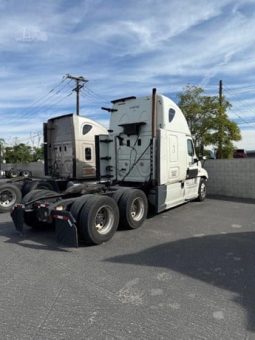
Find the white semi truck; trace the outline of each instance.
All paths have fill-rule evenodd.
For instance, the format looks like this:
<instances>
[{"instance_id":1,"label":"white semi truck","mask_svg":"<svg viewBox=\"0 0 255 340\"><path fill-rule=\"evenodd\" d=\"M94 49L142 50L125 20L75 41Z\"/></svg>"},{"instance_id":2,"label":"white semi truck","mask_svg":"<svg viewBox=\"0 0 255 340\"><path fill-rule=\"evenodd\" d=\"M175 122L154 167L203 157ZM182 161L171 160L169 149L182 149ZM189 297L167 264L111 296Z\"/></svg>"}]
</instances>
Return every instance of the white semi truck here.
<instances>
[{"instance_id":1,"label":"white semi truck","mask_svg":"<svg viewBox=\"0 0 255 340\"><path fill-rule=\"evenodd\" d=\"M12 217L17 230L22 233L24 222L33 227L50 223L54 224L58 241L74 246L78 244L78 236L87 243L98 244L107 241L112 237L119 226L134 229L140 227L146 218L149 207L157 213L195 199L202 201L206 196L206 182L208 178L207 173L196 156L190 131L185 118L179 107L170 99L162 95L156 94L156 89L153 89L152 95L140 98L132 97L124 98L112 101L113 106L107 110L111 113L109 134L100 134L96 136L96 167L98 183L90 185L82 183L70 186L61 194L51 191L38 191L29 193L23 198L23 203L16 206L12 213Z\"/></svg>"},{"instance_id":2,"label":"white semi truck","mask_svg":"<svg viewBox=\"0 0 255 340\"><path fill-rule=\"evenodd\" d=\"M45 176L38 178L28 178L24 174L12 180L2 182L0 186L0 212L10 211L15 204L21 202L23 196L34 189L47 189L55 191L59 193L65 191L70 182L96 180L95 135L102 134L107 134L107 129L97 122L82 116L78 116L74 114L68 114L55 117L50 119L43 125L44 135L44 168Z\"/></svg>"},{"instance_id":3,"label":"white semi truck","mask_svg":"<svg viewBox=\"0 0 255 340\"><path fill-rule=\"evenodd\" d=\"M44 144L45 174L54 178L71 179L79 180L88 179L95 179L96 175L95 140L95 136L101 134L107 134L107 129L97 122L82 116L80 116L73 114L69 114L49 119L44 125Z\"/></svg>"}]
</instances>

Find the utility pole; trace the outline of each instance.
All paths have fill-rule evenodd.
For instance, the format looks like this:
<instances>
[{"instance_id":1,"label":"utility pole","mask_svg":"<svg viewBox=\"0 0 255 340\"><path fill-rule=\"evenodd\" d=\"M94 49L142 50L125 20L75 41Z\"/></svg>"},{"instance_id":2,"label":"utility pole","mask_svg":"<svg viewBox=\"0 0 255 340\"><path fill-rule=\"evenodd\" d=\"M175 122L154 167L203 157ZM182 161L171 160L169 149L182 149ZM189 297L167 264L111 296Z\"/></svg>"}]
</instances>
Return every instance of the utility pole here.
<instances>
[{"instance_id":1,"label":"utility pole","mask_svg":"<svg viewBox=\"0 0 255 340\"><path fill-rule=\"evenodd\" d=\"M76 92L76 114L79 115L80 106L79 99L80 90L83 88L85 83L89 81L82 76L76 77L69 74L67 74L66 77L67 78L75 81L76 83L76 87L72 90Z\"/></svg>"},{"instance_id":2,"label":"utility pole","mask_svg":"<svg viewBox=\"0 0 255 340\"><path fill-rule=\"evenodd\" d=\"M219 119L219 133L218 150L218 157L216 158L222 159L223 147L223 124L222 120L223 112L223 84L221 79L219 82Z\"/></svg>"},{"instance_id":3,"label":"utility pole","mask_svg":"<svg viewBox=\"0 0 255 340\"><path fill-rule=\"evenodd\" d=\"M0 173L2 169L2 144L0 141ZM1 172L0 174L1 176Z\"/></svg>"}]
</instances>

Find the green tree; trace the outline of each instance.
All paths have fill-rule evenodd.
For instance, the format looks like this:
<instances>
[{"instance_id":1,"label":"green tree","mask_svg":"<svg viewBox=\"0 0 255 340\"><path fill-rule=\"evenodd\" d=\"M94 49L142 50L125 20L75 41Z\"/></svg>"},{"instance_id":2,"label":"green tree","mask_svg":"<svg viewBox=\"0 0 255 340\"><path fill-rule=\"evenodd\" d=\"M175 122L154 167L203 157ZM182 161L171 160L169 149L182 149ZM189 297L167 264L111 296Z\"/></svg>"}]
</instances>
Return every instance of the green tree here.
<instances>
[{"instance_id":1,"label":"green tree","mask_svg":"<svg viewBox=\"0 0 255 340\"><path fill-rule=\"evenodd\" d=\"M32 161L33 159L31 146L21 143L22 144L18 144L11 147L6 147L5 150L5 158L7 163L27 163Z\"/></svg>"},{"instance_id":2,"label":"green tree","mask_svg":"<svg viewBox=\"0 0 255 340\"><path fill-rule=\"evenodd\" d=\"M218 96L206 96L203 88L189 85L182 92L178 94L179 100L179 106L182 110L186 118L193 137L196 150L199 155L204 155L204 146L212 144L218 149L222 146L221 158L228 158L232 156L234 147L232 141L237 141L241 139L240 131L236 123L230 121L227 115L227 110L232 106L223 96L222 105L220 106Z\"/></svg>"},{"instance_id":3,"label":"green tree","mask_svg":"<svg viewBox=\"0 0 255 340\"><path fill-rule=\"evenodd\" d=\"M42 147L35 147L33 150L33 161L35 162L39 160L43 160L44 158L44 152L43 145L40 146Z\"/></svg>"}]
</instances>

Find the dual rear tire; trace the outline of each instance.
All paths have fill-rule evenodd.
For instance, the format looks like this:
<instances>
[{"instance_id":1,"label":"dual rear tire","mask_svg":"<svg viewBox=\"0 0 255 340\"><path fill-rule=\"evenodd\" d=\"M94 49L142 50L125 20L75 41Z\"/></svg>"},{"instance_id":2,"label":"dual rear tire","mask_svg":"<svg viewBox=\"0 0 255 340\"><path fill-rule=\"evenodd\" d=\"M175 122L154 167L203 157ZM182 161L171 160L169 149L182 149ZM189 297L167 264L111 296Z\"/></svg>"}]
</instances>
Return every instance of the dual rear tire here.
<instances>
[{"instance_id":1,"label":"dual rear tire","mask_svg":"<svg viewBox=\"0 0 255 340\"><path fill-rule=\"evenodd\" d=\"M130 189L123 192L118 203L120 214L120 227L125 228L132 229L136 229L140 227L143 223L147 216L148 210L148 203L147 198L144 192L138 189Z\"/></svg>"},{"instance_id":2,"label":"dual rear tire","mask_svg":"<svg viewBox=\"0 0 255 340\"><path fill-rule=\"evenodd\" d=\"M112 238L118 227L124 228L135 229L141 226L147 216L148 206L147 198L143 191L136 189L120 189L121 192L116 191L112 197L101 195L88 194L75 201L72 205L70 211L75 219L77 224L79 235L87 244L100 244L109 240Z\"/></svg>"},{"instance_id":3,"label":"dual rear tire","mask_svg":"<svg viewBox=\"0 0 255 340\"><path fill-rule=\"evenodd\" d=\"M91 244L100 244L107 241L112 238L117 229L119 221L119 212L117 204L112 198L107 196L99 195L88 194L74 202L70 210L77 223L78 229L80 236L86 243Z\"/></svg>"}]
</instances>

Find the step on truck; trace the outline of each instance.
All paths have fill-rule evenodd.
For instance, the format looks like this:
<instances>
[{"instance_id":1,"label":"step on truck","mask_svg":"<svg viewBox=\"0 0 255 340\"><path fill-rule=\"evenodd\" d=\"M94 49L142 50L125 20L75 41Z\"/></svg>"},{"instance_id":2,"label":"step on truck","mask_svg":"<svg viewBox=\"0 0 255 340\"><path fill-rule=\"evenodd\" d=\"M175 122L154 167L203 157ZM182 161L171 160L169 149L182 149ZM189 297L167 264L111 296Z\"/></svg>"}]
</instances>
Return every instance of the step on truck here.
<instances>
[{"instance_id":1,"label":"step on truck","mask_svg":"<svg viewBox=\"0 0 255 340\"><path fill-rule=\"evenodd\" d=\"M61 194L51 191L38 190L27 194L24 198L22 204L17 204L12 212L12 217L17 230L22 233L24 223L34 228L42 227L46 224L54 225L58 242L72 246L78 246L79 239L89 244L100 244L111 239L118 227L135 229L141 226L146 218L149 208L157 213L195 199L203 201L206 196L207 173L196 155L190 131L185 118L179 107L171 99L156 93L156 89L153 89L152 95L140 98L130 97L113 100L111 108L103 108L111 113L109 134L100 134L95 137L97 183L88 185L83 183L71 185Z\"/></svg>"},{"instance_id":2,"label":"step on truck","mask_svg":"<svg viewBox=\"0 0 255 340\"><path fill-rule=\"evenodd\" d=\"M22 173L11 180L3 181L0 185L0 212L10 211L15 204L22 202L22 197L32 190L38 189L50 190L59 193L65 191L68 186L79 181L79 183L97 179L96 178L95 135L102 134L107 134L107 129L97 122L85 117L72 114L68 114L55 117L50 119L43 125L44 139L44 170L45 176L40 178L29 178L26 173Z\"/></svg>"}]
</instances>

